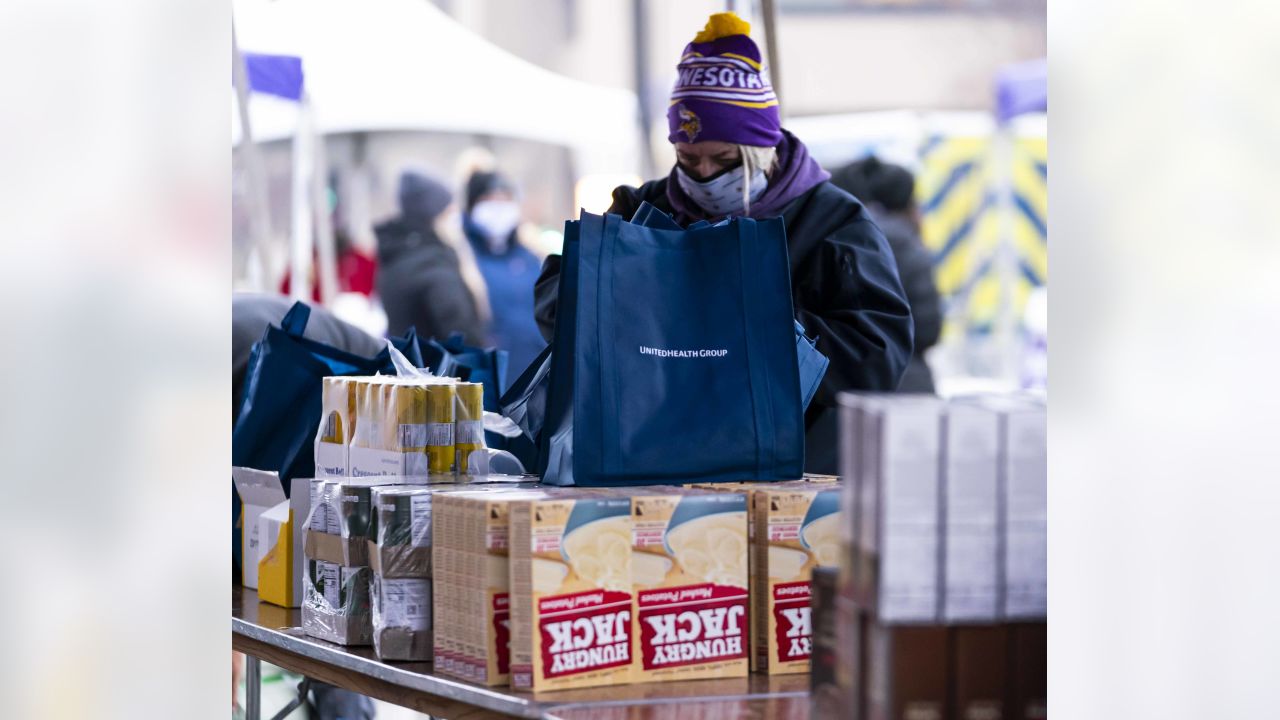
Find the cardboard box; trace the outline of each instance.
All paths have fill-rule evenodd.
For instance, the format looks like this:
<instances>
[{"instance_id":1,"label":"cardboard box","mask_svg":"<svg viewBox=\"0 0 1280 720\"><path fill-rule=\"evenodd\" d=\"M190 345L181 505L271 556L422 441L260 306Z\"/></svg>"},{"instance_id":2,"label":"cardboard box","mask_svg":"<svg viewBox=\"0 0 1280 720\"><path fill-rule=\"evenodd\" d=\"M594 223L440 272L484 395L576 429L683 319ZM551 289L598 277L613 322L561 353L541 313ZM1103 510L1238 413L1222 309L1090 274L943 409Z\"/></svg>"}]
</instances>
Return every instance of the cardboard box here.
<instances>
[{"instance_id":1,"label":"cardboard box","mask_svg":"<svg viewBox=\"0 0 1280 720\"><path fill-rule=\"evenodd\" d=\"M258 564L258 595L260 600L285 607L299 607L302 603L304 576L304 526L310 501L311 478L294 478L291 482L291 491L288 499L259 516L258 539L263 551Z\"/></svg>"},{"instance_id":2,"label":"cardboard box","mask_svg":"<svg viewBox=\"0 0 1280 720\"><path fill-rule=\"evenodd\" d=\"M510 505L511 567L511 678L513 687L538 691L628 683L632 674L633 612L634 599L631 589L631 502L629 496L571 492L537 500L516 501Z\"/></svg>"},{"instance_id":3,"label":"cardboard box","mask_svg":"<svg viewBox=\"0 0 1280 720\"><path fill-rule=\"evenodd\" d=\"M669 488L635 489L631 498L633 530L632 571L638 629L634 638L635 680L639 682L747 676L749 622L747 508L745 494Z\"/></svg>"},{"instance_id":4,"label":"cardboard box","mask_svg":"<svg viewBox=\"0 0 1280 720\"><path fill-rule=\"evenodd\" d=\"M1044 407L1030 404L1004 409L1001 454L1001 466L1004 495L1002 524L1004 551L1003 617L1011 619L1044 619L1047 613L1047 482L1046 417Z\"/></svg>"},{"instance_id":5,"label":"cardboard box","mask_svg":"<svg viewBox=\"0 0 1280 720\"><path fill-rule=\"evenodd\" d=\"M373 510L372 488L380 486L424 486L428 477L381 476L318 481L311 487L315 495L311 503L312 509L304 539L306 557L349 566L368 566L370 562L369 542L376 534L376 517Z\"/></svg>"},{"instance_id":6,"label":"cardboard box","mask_svg":"<svg viewBox=\"0 0 1280 720\"><path fill-rule=\"evenodd\" d=\"M371 576L367 567L350 567L328 562L308 560L307 565L307 577L302 608L303 630L307 635L342 645L369 645L372 641L372 620L369 593Z\"/></svg>"},{"instance_id":7,"label":"cardboard box","mask_svg":"<svg viewBox=\"0 0 1280 720\"><path fill-rule=\"evenodd\" d=\"M901 399L878 398L863 401L860 426L863 455L859 470L857 507L858 551L856 565L855 598L884 622L935 622L940 614L941 517L939 471L943 405L939 399L923 396L906 396Z\"/></svg>"},{"instance_id":8,"label":"cardboard box","mask_svg":"<svg viewBox=\"0 0 1280 720\"><path fill-rule=\"evenodd\" d=\"M371 499L374 515L374 536L369 541L370 566L375 574L392 578L431 578L432 535L432 495L451 486L379 486L374 488Z\"/></svg>"},{"instance_id":9,"label":"cardboard box","mask_svg":"<svg viewBox=\"0 0 1280 720\"><path fill-rule=\"evenodd\" d=\"M314 444L315 473L317 477L344 477L349 475L349 458L348 451L354 430L355 418L356 378L346 377L325 377L322 382L321 424L318 429Z\"/></svg>"},{"instance_id":10,"label":"cardboard box","mask_svg":"<svg viewBox=\"0 0 1280 720\"><path fill-rule=\"evenodd\" d=\"M756 556L752 577L753 627L755 634L756 670L770 674L808 672L811 652L810 571L817 566L836 567L839 552L840 490L838 485L811 483L801 485L786 483L778 487L766 487L756 490L751 497L755 512L753 551Z\"/></svg>"},{"instance_id":11,"label":"cardboard box","mask_svg":"<svg viewBox=\"0 0 1280 720\"><path fill-rule=\"evenodd\" d=\"M357 477L384 475L422 476L454 474L456 457L455 432L455 381L437 378L377 377L358 379L355 385L356 417L354 432L348 453L350 474Z\"/></svg>"},{"instance_id":12,"label":"cardboard box","mask_svg":"<svg viewBox=\"0 0 1280 720\"><path fill-rule=\"evenodd\" d=\"M998 468L1000 428L998 415L987 408L963 404L953 404L947 410L945 421L946 433L943 448L944 506L944 556L943 621L950 623L994 623L999 615L1000 586L999 565L999 503Z\"/></svg>"},{"instance_id":13,"label":"cardboard box","mask_svg":"<svg viewBox=\"0 0 1280 720\"><path fill-rule=\"evenodd\" d=\"M384 660L429 661L431 657L432 640L431 627L432 603L432 581L428 578L384 578L374 573L372 577L372 635L374 647L379 658Z\"/></svg>"},{"instance_id":14,"label":"cardboard box","mask_svg":"<svg viewBox=\"0 0 1280 720\"><path fill-rule=\"evenodd\" d=\"M870 621L867 625L867 670L861 717L866 720L946 720L955 716L948 702L948 628L940 625L913 626L907 625L888 625Z\"/></svg>"},{"instance_id":15,"label":"cardboard box","mask_svg":"<svg viewBox=\"0 0 1280 720\"><path fill-rule=\"evenodd\" d=\"M1013 623L1009 625L1010 645L1009 657L1010 661L1009 674L1010 679L1009 710L1007 717L1011 720L1044 720L1047 716L1047 625L1043 622Z\"/></svg>"},{"instance_id":16,"label":"cardboard box","mask_svg":"<svg viewBox=\"0 0 1280 720\"><path fill-rule=\"evenodd\" d=\"M505 506L498 502L492 507L480 501L491 497L537 497L529 483L493 483L489 484L465 484L437 488L432 496L432 560L434 615L433 659L438 672L490 685L505 684L509 665L507 599L509 575L506 559L508 541Z\"/></svg>"},{"instance_id":17,"label":"cardboard box","mask_svg":"<svg viewBox=\"0 0 1280 720\"><path fill-rule=\"evenodd\" d=\"M1010 678L1008 656L1010 640L1009 625L964 625L951 627L952 665L952 694L951 705L958 720L1003 720Z\"/></svg>"},{"instance_id":18,"label":"cardboard box","mask_svg":"<svg viewBox=\"0 0 1280 720\"><path fill-rule=\"evenodd\" d=\"M813 632L810 677L811 716L817 718L835 718L847 715L847 708L851 707L842 696L838 681L837 655L839 638L837 631L839 616L837 600L838 569L822 566L813 569L811 576L811 613Z\"/></svg>"},{"instance_id":19,"label":"cardboard box","mask_svg":"<svg viewBox=\"0 0 1280 720\"><path fill-rule=\"evenodd\" d=\"M986 408L999 416L1000 433L998 463L998 478L1000 497L999 525L1001 593L999 616L1006 619L1040 620L1047 616L1047 479L1046 408L1043 399L1025 394L960 397L955 402Z\"/></svg>"},{"instance_id":20,"label":"cardboard box","mask_svg":"<svg viewBox=\"0 0 1280 720\"><path fill-rule=\"evenodd\" d=\"M710 490L718 492L743 493L746 497L748 542L752 549L748 552L748 577L753 578L757 577L756 566L758 552L755 551L755 510L754 499L755 493L766 488L807 487L814 483L825 484L838 482L839 478L835 476L806 474L801 479L768 483L749 481L721 483L697 483L686 486L692 489ZM758 588L757 584L749 580L749 597L750 617L748 637L749 668L752 672L759 670L758 661L759 653L757 648L758 638L763 634L755 627L759 620L756 595Z\"/></svg>"},{"instance_id":21,"label":"cardboard box","mask_svg":"<svg viewBox=\"0 0 1280 720\"><path fill-rule=\"evenodd\" d=\"M241 521L242 543L242 586L256 590L259 585L258 577L259 565L268 546L267 538L260 536L261 526L258 518L271 509L287 501L277 473L238 467L232 467L233 482L241 498L242 510Z\"/></svg>"}]
</instances>

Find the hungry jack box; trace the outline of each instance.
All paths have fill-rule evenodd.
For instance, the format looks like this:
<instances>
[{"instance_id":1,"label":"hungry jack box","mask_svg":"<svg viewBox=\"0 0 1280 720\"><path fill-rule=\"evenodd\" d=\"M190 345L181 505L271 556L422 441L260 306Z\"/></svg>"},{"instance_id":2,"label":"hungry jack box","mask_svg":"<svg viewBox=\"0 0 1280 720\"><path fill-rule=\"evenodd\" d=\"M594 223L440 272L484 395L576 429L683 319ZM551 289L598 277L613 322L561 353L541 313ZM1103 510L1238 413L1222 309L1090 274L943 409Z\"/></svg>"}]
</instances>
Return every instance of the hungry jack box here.
<instances>
[{"instance_id":1,"label":"hungry jack box","mask_svg":"<svg viewBox=\"0 0 1280 720\"><path fill-rule=\"evenodd\" d=\"M745 495L672 488L637 492L632 497L633 544L632 571L636 602L637 631L634 638L634 678L637 682L746 676L748 668L748 631L749 627L747 509Z\"/></svg>"},{"instance_id":2,"label":"hungry jack box","mask_svg":"<svg viewBox=\"0 0 1280 720\"><path fill-rule=\"evenodd\" d=\"M511 615L511 678L513 687L535 691L598 686L630 682L632 672L633 596L631 589L632 502L628 496L573 492L541 499L512 502L510 509Z\"/></svg>"},{"instance_id":3,"label":"hungry jack box","mask_svg":"<svg viewBox=\"0 0 1280 720\"><path fill-rule=\"evenodd\" d=\"M756 578L757 553L755 549L755 523L754 494L761 489L795 486L800 487L810 487L810 483L831 484L839 481L840 477L829 475L806 474L800 479L768 483L750 481L715 483L697 483L686 486L693 489L709 490L719 492L743 493L746 497L747 517L747 536L750 549L748 553L748 578ZM757 664L758 653L756 647L757 639L760 635L755 628L758 621L756 600L757 584L751 583L749 587L749 643L748 654L750 671L756 671L760 669Z\"/></svg>"},{"instance_id":4,"label":"hungry jack box","mask_svg":"<svg viewBox=\"0 0 1280 720\"><path fill-rule=\"evenodd\" d=\"M811 483L806 486L792 484L758 489L753 495L755 519L753 552L757 553L752 576L753 591L756 669L769 674L808 672L812 641L810 573L815 566L836 566L839 550L839 486L830 484Z\"/></svg>"},{"instance_id":5,"label":"hungry jack box","mask_svg":"<svg viewBox=\"0 0 1280 720\"><path fill-rule=\"evenodd\" d=\"M542 495L520 484L494 484L489 486L461 485L433 495L435 520L432 531L432 560L434 579L434 633L433 658L437 671L488 685L499 685L508 682L508 584L506 503L518 497L538 497ZM491 507L487 499L495 499Z\"/></svg>"}]
</instances>

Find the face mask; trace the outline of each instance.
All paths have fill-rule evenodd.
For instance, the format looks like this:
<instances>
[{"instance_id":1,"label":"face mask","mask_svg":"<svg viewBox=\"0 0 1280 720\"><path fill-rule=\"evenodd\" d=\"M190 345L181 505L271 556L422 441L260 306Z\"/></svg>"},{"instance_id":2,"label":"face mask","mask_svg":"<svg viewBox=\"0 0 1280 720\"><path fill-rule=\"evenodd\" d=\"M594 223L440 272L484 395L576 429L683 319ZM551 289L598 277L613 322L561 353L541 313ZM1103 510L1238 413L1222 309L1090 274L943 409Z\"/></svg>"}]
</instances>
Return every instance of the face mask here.
<instances>
[{"instance_id":1,"label":"face mask","mask_svg":"<svg viewBox=\"0 0 1280 720\"><path fill-rule=\"evenodd\" d=\"M491 250L495 252L503 252L509 243L510 236L520 222L520 207L516 202L503 200L489 200L476 203L470 213L470 221L482 231Z\"/></svg>"},{"instance_id":2,"label":"face mask","mask_svg":"<svg viewBox=\"0 0 1280 720\"><path fill-rule=\"evenodd\" d=\"M705 181L693 180L677 163L677 179L682 190L700 207L714 217L721 217L731 215L745 215L743 189L745 173L741 165ZM750 180L750 199L753 203L761 197L767 188L767 178L762 168L755 168Z\"/></svg>"}]
</instances>

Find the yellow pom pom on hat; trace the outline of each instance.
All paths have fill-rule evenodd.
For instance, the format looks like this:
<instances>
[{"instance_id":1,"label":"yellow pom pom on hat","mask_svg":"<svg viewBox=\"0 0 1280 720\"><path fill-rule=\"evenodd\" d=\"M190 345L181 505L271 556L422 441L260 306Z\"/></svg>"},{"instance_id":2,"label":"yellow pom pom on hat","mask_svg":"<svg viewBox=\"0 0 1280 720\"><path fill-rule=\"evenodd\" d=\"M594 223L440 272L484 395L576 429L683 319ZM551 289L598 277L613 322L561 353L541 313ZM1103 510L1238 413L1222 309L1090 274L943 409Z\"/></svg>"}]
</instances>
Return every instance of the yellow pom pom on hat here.
<instances>
[{"instance_id":1,"label":"yellow pom pom on hat","mask_svg":"<svg viewBox=\"0 0 1280 720\"><path fill-rule=\"evenodd\" d=\"M671 95L668 113L670 142L694 143L712 140L759 147L775 147L782 139L777 97L772 87L759 49L749 36L750 24L731 11L711 15L703 28L685 48L677 67L677 79Z\"/></svg>"},{"instance_id":2,"label":"yellow pom pom on hat","mask_svg":"<svg viewBox=\"0 0 1280 720\"><path fill-rule=\"evenodd\" d=\"M694 43L701 43L710 42L725 37L735 35L750 35L750 23L742 19L734 12L715 13L710 16L703 30L698 33L693 40Z\"/></svg>"}]
</instances>

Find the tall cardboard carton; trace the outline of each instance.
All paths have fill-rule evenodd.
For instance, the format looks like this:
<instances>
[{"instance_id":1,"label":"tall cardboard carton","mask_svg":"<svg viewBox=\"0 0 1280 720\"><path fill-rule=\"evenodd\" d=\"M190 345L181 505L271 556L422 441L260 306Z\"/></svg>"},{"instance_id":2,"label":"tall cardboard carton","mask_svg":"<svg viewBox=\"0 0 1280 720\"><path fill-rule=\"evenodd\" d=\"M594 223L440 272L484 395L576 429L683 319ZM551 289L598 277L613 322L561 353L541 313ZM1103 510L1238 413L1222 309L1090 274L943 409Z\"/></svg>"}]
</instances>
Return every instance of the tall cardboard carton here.
<instances>
[{"instance_id":1,"label":"tall cardboard carton","mask_svg":"<svg viewBox=\"0 0 1280 720\"><path fill-rule=\"evenodd\" d=\"M273 508L287 501L277 473L239 467L232 467L233 482L241 498L242 568L242 586L256 590L259 585L258 578L259 564L277 536L272 534L260 535L264 525L258 519ZM266 530L272 530L269 524Z\"/></svg>"},{"instance_id":2,"label":"tall cardboard carton","mask_svg":"<svg viewBox=\"0 0 1280 720\"><path fill-rule=\"evenodd\" d=\"M746 676L748 669L748 640L749 620L747 510L745 494L665 488L636 489L631 497L633 525L632 572L638 630L634 636L635 678L638 682Z\"/></svg>"},{"instance_id":3,"label":"tall cardboard carton","mask_svg":"<svg viewBox=\"0 0 1280 720\"><path fill-rule=\"evenodd\" d=\"M755 514L753 551L756 555L752 584L753 590L756 669L769 674L808 672L811 650L810 572L817 566L835 567L838 561L840 516L839 505L840 490L838 485L812 483L807 485L783 484L779 487L767 487L754 491L752 498Z\"/></svg>"},{"instance_id":4,"label":"tall cardboard carton","mask_svg":"<svg viewBox=\"0 0 1280 720\"><path fill-rule=\"evenodd\" d=\"M940 611L941 509L939 470L943 404L937 399L914 396L899 400L882 400L864 405L861 424L864 455L859 479L858 524L857 600L884 622L936 622Z\"/></svg>"},{"instance_id":5,"label":"tall cardboard carton","mask_svg":"<svg viewBox=\"0 0 1280 720\"><path fill-rule=\"evenodd\" d=\"M631 554L632 537L631 502L626 494L569 493L538 500L516 501L510 509L511 565L511 678L513 687L537 691L627 683L632 678L633 609Z\"/></svg>"},{"instance_id":6,"label":"tall cardboard carton","mask_svg":"<svg viewBox=\"0 0 1280 720\"><path fill-rule=\"evenodd\" d=\"M946 433L943 448L944 518L944 577L943 620L952 623L990 623L997 620L999 611L999 498L998 469L1000 428L998 415L987 408L963 404L952 404L947 410L945 421Z\"/></svg>"}]
</instances>

